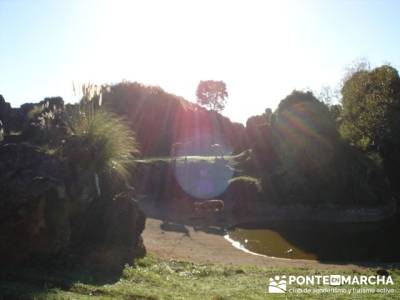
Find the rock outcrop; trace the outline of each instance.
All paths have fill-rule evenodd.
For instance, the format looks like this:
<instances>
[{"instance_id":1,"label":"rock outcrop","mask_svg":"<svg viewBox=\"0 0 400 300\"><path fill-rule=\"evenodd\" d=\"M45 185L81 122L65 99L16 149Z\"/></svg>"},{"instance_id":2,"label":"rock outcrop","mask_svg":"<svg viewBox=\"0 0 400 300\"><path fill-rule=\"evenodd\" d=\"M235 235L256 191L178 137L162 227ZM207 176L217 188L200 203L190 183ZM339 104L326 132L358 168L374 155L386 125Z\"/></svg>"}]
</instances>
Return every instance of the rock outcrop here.
<instances>
[{"instance_id":1,"label":"rock outcrop","mask_svg":"<svg viewBox=\"0 0 400 300\"><path fill-rule=\"evenodd\" d=\"M112 270L132 261L134 257L144 254L145 250L140 236L144 228L145 217L133 199L132 194L122 193L116 195L104 194L99 198L95 193L93 177L83 174L78 178L72 178L68 163L56 156L43 152L38 148L28 144L2 143L0 147L0 263L19 263L35 257L43 257L61 254L65 257L75 257L80 263L87 260L101 268ZM116 258L110 262L103 260L105 253ZM76 187L76 181L81 184Z\"/></svg>"}]
</instances>

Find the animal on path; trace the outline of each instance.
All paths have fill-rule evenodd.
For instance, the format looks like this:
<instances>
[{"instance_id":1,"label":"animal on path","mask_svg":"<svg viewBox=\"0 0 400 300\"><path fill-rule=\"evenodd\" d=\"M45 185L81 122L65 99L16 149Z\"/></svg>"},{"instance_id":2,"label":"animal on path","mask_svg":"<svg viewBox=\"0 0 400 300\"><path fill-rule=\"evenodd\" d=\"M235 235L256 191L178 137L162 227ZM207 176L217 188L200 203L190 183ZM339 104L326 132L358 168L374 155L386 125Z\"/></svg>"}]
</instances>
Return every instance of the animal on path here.
<instances>
[{"instance_id":1,"label":"animal on path","mask_svg":"<svg viewBox=\"0 0 400 300\"><path fill-rule=\"evenodd\" d=\"M194 209L195 211L210 212L217 212L221 211L224 207L224 202L223 200L215 199L211 199L213 200L208 200L200 202L195 202L194 205Z\"/></svg>"}]
</instances>

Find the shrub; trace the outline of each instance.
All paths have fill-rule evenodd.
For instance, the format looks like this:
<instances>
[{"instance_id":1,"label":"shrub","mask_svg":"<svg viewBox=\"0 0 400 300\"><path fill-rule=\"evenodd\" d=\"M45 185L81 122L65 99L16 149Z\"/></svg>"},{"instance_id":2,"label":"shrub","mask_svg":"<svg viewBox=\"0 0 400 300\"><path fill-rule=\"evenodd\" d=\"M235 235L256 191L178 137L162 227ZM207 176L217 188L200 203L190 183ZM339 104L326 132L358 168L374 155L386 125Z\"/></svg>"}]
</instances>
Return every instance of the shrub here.
<instances>
[{"instance_id":1,"label":"shrub","mask_svg":"<svg viewBox=\"0 0 400 300\"><path fill-rule=\"evenodd\" d=\"M44 110L44 109L43 105L37 104L39 105L35 105L27 114L27 119L30 121L34 119L34 118L39 116Z\"/></svg>"},{"instance_id":2,"label":"shrub","mask_svg":"<svg viewBox=\"0 0 400 300\"><path fill-rule=\"evenodd\" d=\"M23 123L23 129L22 127L24 137L30 141L37 144L51 146L53 147L58 144L61 140L65 138L64 123L62 118L63 112L63 100L59 97L55 97L51 98L46 98L37 104L32 105L32 108L27 111L23 116L22 125Z\"/></svg>"},{"instance_id":3,"label":"shrub","mask_svg":"<svg viewBox=\"0 0 400 300\"><path fill-rule=\"evenodd\" d=\"M110 172L124 179L129 178L129 166L133 164L134 158L138 153L138 146L135 138L132 132L124 121L113 114L109 112L101 111L97 111L89 117L78 111L71 115L67 123L75 138L75 142L67 143L66 148L67 156L72 157L74 152L83 153L88 153L90 165L88 167L98 173L105 172ZM78 159L85 160L85 155L78 155ZM89 161L82 161L83 165Z\"/></svg>"}]
</instances>

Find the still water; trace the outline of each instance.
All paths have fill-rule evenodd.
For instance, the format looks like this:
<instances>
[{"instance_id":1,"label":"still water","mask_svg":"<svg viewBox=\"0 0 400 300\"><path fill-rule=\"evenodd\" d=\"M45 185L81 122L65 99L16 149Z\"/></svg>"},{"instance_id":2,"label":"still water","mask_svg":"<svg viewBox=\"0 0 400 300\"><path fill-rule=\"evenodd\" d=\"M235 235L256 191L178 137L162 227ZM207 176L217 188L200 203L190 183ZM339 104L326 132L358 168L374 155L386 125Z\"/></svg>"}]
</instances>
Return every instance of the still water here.
<instances>
[{"instance_id":1,"label":"still water","mask_svg":"<svg viewBox=\"0 0 400 300\"><path fill-rule=\"evenodd\" d=\"M298 259L308 259L324 261L357 262L400 262L400 223L394 220L377 223L341 223L285 221L274 221L262 223L243 224L234 227L229 230L226 238L232 242L234 246L259 254L275 257Z\"/></svg>"}]
</instances>

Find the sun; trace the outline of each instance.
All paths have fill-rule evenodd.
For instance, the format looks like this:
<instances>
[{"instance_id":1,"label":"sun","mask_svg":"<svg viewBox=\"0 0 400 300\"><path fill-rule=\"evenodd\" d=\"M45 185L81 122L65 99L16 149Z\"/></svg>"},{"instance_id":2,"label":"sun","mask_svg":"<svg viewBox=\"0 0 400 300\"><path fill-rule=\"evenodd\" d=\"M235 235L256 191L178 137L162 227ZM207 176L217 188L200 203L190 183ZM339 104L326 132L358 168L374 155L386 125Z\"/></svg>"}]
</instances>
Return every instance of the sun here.
<instances>
[{"instance_id":1,"label":"sun","mask_svg":"<svg viewBox=\"0 0 400 300\"><path fill-rule=\"evenodd\" d=\"M238 121L244 122L248 116L261 113L268 107L274 107L280 99L281 90L290 91L282 82L287 73L281 64L290 56L292 47L288 47L288 42L293 36L294 27L290 16L295 4L279 1L253 1L249 2L229 1L112 1L104 1L92 9L96 10L95 33L90 38L93 45L88 59L76 73L93 81L116 82L125 79L151 85L157 85L168 91L192 101L196 101L195 94L196 88L200 80L223 80L227 85L230 97L224 113ZM259 88L263 88L267 82L270 86L265 87L271 90L271 97L260 99ZM289 17L284 21L280 18L283 13Z\"/></svg>"}]
</instances>

